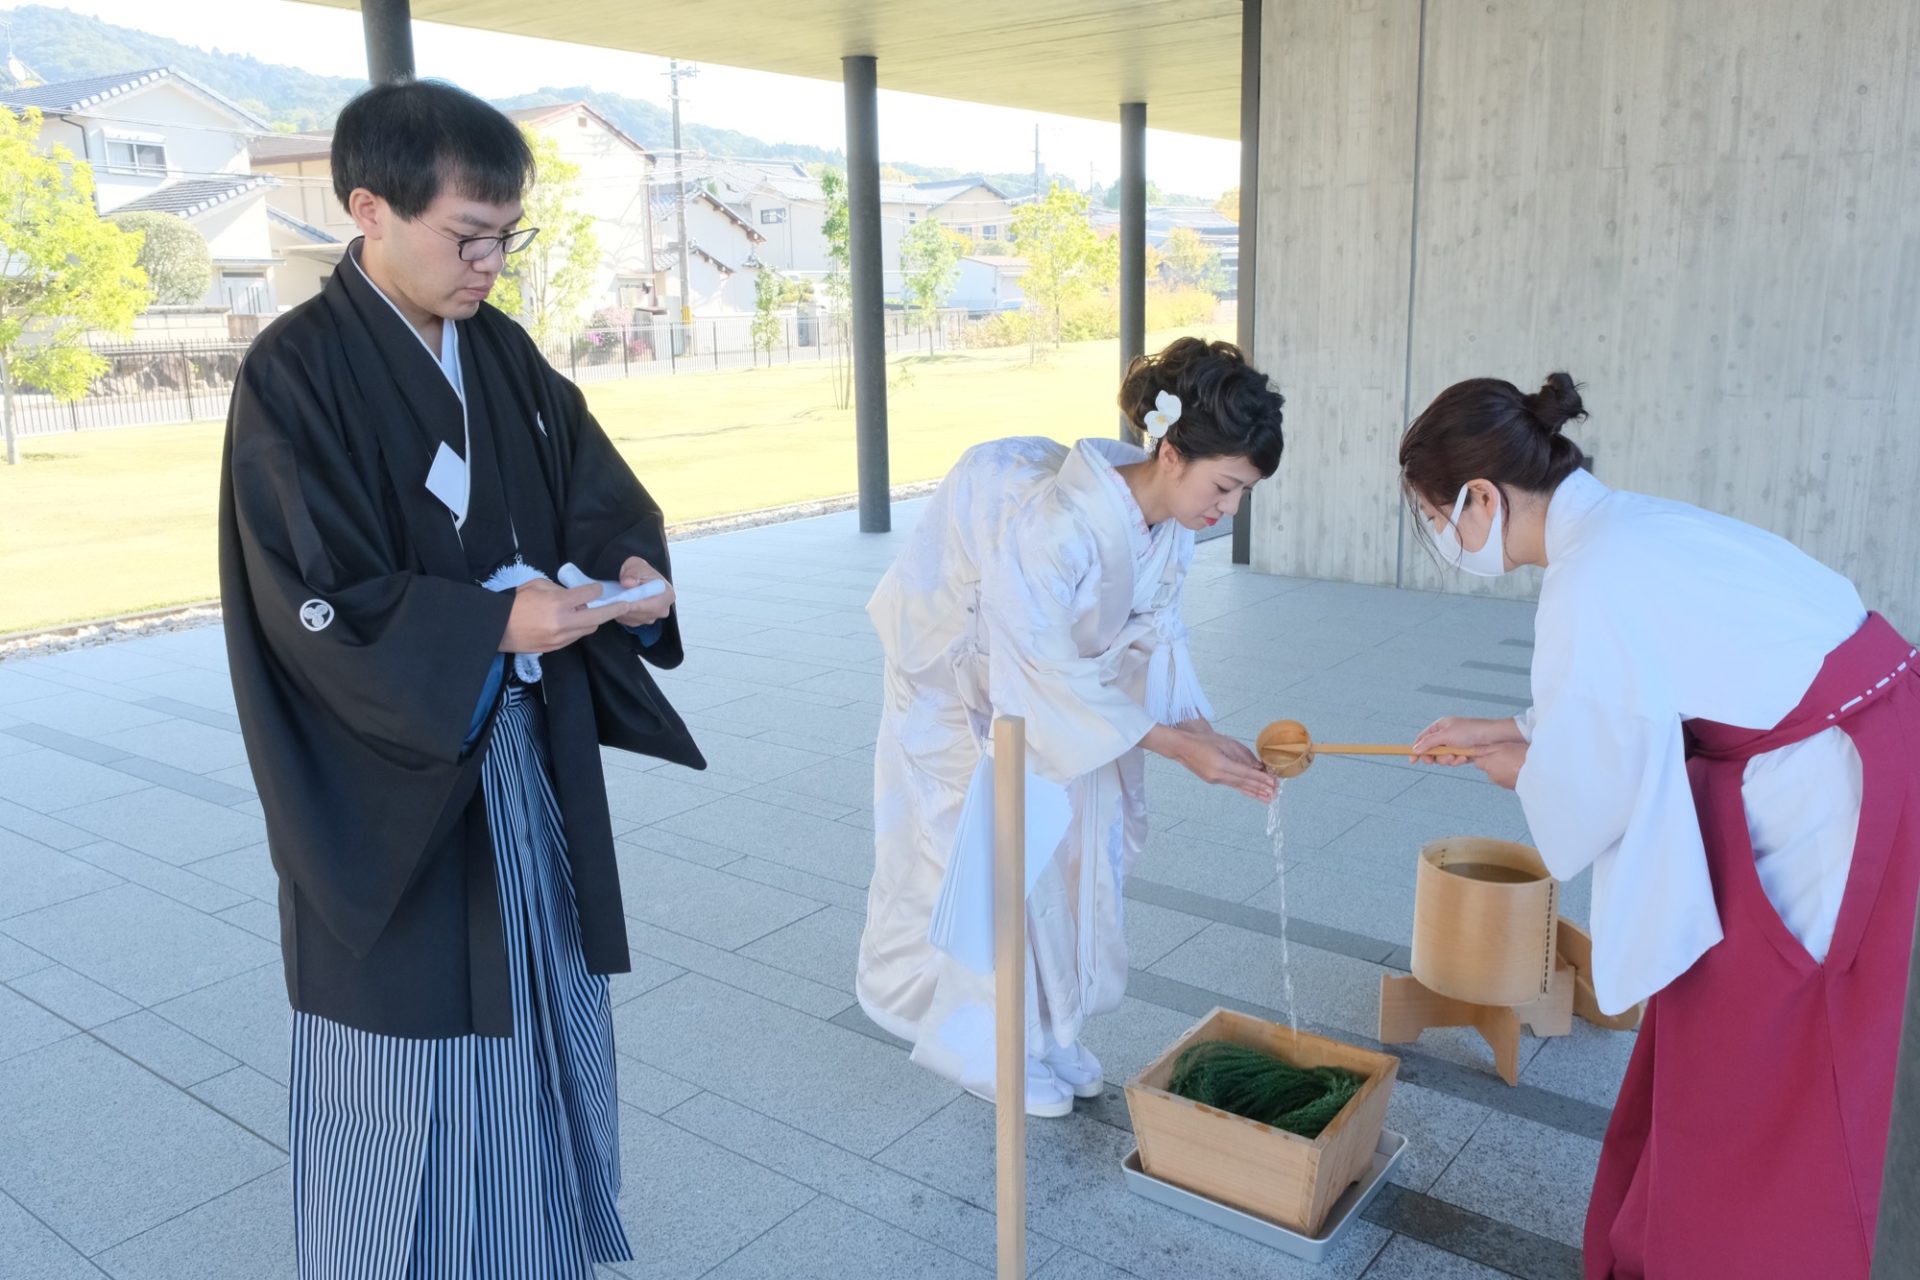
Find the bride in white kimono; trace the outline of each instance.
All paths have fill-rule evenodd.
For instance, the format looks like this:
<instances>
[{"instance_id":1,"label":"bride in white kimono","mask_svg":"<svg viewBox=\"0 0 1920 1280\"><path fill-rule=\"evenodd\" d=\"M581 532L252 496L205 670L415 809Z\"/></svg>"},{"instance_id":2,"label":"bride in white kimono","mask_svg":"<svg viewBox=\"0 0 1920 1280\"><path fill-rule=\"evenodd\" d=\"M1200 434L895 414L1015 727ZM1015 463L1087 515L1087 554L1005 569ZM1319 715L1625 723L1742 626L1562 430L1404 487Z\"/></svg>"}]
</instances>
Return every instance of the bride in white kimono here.
<instances>
[{"instance_id":1,"label":"bride in white kimono","mask_svg":"<svg viewBox=\"0 0 1920 1280\"><path fill-rule=\"evenodd\" d=\"M1276 785L1246 746L1216 733L1189 654L1179 601L1198 530L1237 510L1244 492L1277 469L1282 447L1282 398L1232 345L1186 338L1132 365L1120 394L1121 409L1153 439L1152 453L1116 440L1084 439L1071 449L1040 437L999 440L969 450L944 481L868 607L885 652L884 706L876 753L876 860L855 982L861 1005L880 1027L913 1043L913 1060L984 1098L994 1094L993 975L932 944L930 930L968 795L998 714L1024 716L1030 773L1064 789L1064 834L1056 848L1029 848L1026 1110L1037 1117L1067 1115L1075 1097L1099 1096L1102 1068L1078 1040L1086 1017L1118 1006L1129 970L1122 924L1122 880L1147 836L1143 748L1175 760L1200 777L1265 802Z\"/></svg>"}]
</instances>

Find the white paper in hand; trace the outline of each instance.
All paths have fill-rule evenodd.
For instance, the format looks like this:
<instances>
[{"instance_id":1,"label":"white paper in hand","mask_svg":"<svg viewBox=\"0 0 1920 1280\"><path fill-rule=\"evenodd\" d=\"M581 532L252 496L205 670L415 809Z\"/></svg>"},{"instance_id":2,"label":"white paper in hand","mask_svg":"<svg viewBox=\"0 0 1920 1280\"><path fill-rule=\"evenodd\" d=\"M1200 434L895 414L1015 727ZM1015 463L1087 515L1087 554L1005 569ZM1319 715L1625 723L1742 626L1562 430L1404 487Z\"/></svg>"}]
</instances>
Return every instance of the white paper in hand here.
<instances>
[{"instance_id":1,"label":"white paper in hand","mask_svg":"<svg viewBox=\"0 0 1920 1280\"><path fill-rule=\"evenodd\" d=\"M976 973L991 973L993 966L994 809L995 805L994 761L983 754L971 781L931 922L928 940ZM1025 780L1025 895L1030 895L1041 874L1052 861L1071 820L1071 802L1066 789L1028 771Z\"/></svg>"},{"instance_id":2,"label":"white paper in hand","mask_svg":"<svg viewBox=\"0 0 1920 1280\"><path fill-rule=\"evenodd\" d=\"M666 580L655 578L631 588L624 588L617 582L597 580L602 589L602 597L588 604L587 608L599 608L651 598L663 594L667 587ZM556 574L560 585L570 588L583 587L595 581L570 562L561 566Z\"/></svg>"}]
</instances>

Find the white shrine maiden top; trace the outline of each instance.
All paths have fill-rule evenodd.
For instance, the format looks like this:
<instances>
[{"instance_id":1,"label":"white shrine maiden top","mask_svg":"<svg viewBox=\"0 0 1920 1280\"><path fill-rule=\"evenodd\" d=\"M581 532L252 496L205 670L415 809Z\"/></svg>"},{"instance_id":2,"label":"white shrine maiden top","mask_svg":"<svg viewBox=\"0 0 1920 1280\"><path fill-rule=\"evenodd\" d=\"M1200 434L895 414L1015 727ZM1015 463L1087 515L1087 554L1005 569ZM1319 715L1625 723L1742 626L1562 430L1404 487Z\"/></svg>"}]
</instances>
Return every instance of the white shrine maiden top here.
<instances>
[{"instance_id":1,"label":"white shrine maiden top","mask_svg":"<svg viewBox=\"0 0 1920 1280\"><path fill-rule=\"evenodd\" d=\"M1681 503L1610 489L1586 471L1576 471L1551 496L1545 531L1547 565L1537 611L1531 709L1517 719L1531 745L1516 788L1541 855L1561 881L1593 866L1594 979L1598 1003L1609 1013L1622 1011L1666 986L1722 936L1685 761L1681 722L1694 717L1752 729L1771 729L1799 704L1828 654L1862 625L1867 614L1853 584L1779 537L1729 518ZM1830 728L1807 740L1753 759L1742 786L1762 884L1785 923L1817 959L1824 958L1851 858L1860 800L1860 759L1842 729Z\"/></svg>"}]
</instances>

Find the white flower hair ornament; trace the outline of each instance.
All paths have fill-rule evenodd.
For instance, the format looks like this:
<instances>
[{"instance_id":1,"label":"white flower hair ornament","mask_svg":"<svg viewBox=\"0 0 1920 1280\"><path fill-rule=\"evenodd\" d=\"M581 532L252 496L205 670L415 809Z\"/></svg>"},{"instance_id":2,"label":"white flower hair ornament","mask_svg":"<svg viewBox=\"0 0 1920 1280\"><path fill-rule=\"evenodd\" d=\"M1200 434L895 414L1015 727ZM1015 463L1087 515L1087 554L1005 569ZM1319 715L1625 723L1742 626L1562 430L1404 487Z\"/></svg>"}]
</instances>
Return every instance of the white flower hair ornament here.
<instances>
[{"instance_id":1,"label":"white flower hair ornament","mask_svg":"<svg viewBox=\"0 0 1920 1280\"><path fill-rule=\"evenodd\" d=\"M1164 439L1168 431L1180 418L1183 408L1178 397L1170 392L1162 390L1156 395L1155 408L1144 415L1144 428L1147 435L1156 440Z\"/></svg>"}]
</instances>

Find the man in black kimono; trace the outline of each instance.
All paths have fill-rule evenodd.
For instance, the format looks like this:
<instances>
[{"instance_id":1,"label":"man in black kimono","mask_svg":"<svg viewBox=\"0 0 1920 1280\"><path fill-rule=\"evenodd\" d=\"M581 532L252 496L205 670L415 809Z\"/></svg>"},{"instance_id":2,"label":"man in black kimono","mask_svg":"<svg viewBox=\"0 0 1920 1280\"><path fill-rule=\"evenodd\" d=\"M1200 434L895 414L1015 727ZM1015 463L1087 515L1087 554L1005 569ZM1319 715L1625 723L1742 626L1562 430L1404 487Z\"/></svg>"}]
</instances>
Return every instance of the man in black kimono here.
<instances>
[{"instance_id":1,"label":"man in black kimono","mask_svg":"<svg viewBox=\"0 0 1920 1280\"><path fill-rule=\"evenodd\" d=\"M570 385L549 367L523 329L484 301L508 259L537 233L519 223L533 159L517 127L485 103L441 83L375 86L341 112L331 150L334 188L361 231L320 296L285 315L259 337L241 369L228 424L220 510L221 595L235 697L278 874L285 973L294 1015L291 1140L301 1274L591 1276L593 1263L631 1256L613 1205L619 1174L607 976L630 968L600 753L603 744L704 768L693 740L646 670L683 659L661 514ZM662 578L652 597L592 608L603 586L556 586L563 564L629 588Z\"/></svg>"}]
</instances>

